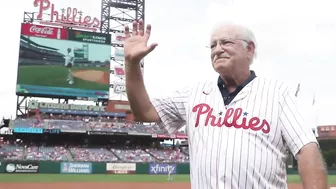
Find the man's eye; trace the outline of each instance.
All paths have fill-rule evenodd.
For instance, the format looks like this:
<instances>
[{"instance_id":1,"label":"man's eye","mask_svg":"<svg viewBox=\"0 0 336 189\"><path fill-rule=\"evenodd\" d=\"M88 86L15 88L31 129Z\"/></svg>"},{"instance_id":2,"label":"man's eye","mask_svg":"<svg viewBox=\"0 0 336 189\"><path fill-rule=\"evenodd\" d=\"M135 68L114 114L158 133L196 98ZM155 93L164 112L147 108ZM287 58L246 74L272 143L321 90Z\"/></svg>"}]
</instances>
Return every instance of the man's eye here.
<instances>
[{"instance_id":1,"label":"man's eye","mask_svg":"<svg viewBox=\"0 0 336 189\"><path fill-rule=\"evenodd\" d=\"M224 40L226 41L222 41L220 42L224 45L231 44L234 42L230 41Z\"/></svg>"},{"instance_id":2,"label":"man's eye","mask_svg":"<svg viewBox=\"0 0 336 189\"><path fill-rule=\"evenodd\" d=\"M217 45L213 44L209 47L211 47L211 49L215 47Z\"/></svg>"}]
</instances>

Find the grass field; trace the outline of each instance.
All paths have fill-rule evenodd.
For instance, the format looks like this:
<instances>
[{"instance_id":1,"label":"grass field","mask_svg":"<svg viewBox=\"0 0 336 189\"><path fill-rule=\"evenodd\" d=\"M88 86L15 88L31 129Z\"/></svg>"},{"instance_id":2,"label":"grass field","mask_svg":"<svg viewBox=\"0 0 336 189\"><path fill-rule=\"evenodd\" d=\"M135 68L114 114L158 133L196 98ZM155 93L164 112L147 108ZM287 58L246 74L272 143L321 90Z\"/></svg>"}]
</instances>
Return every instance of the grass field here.
<instances>
[{"instance_id":1,"label":"grass field","mask_svg":"<svg viewBox=\"0 0 336 189\"><path fill-rule=\"evenodd\" d=\"M103 175L95 174L91 175L61 174L4 174L0 174L0 182L91 182L89 183L96 182L167 182L167 175ZM189 175L174 175L174 180L168 182L189 182ZM288 175L288 183L301 183L300 177L297 175ZM331 175L333 176L329 176L329 184L336 184L336 175Z\"/></svg>"},{"instance_id":2,"label":"grass field","mask_svg":"<svg viewBox=\"0 0 336 189\"><path fill-rule=\"evenodd\" d=\"M18 79L17 83L20 84L43 86L59 87L74 88L94 90L108 90L109 86L108 84L101 84L80 79L75 78L75 84L71 85L66 81L68 72L66 67L62 66L44 65L42 66L19 66ZM71 70L96 70L105 71L109 72L109 68L103 67L75 67Z\"/></svg>"}]
</instances>

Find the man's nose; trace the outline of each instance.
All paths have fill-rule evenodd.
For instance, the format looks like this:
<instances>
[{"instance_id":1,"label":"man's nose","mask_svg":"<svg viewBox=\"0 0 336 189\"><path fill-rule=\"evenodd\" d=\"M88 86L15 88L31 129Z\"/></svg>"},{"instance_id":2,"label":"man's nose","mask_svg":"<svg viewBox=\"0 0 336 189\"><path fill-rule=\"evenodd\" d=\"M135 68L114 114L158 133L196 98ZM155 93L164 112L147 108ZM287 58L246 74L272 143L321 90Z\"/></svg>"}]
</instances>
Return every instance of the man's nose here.
<instances>
[{"instance_id":1,"label":"man's nose","mask_svg":"<svg viewBox=\"0 0 336 189\"><path fill-rule=\"evenodd\" d=\"M212 50L212 54L213 56L220 55L220 54L224 53L224 49L222 48L220 44L217 44Z\"/></svg>"},{"instance_id":2,"label":"man's nose","mask_svg":"<svg viewBox=\"0 0 336 189\"><path fill-rule=\"evenodd\" d=\"M224 50L220 44L218 43L217 43L213 50L213 52L216 54L225 52L224 51Z\"/></svg>"}]
</instances>

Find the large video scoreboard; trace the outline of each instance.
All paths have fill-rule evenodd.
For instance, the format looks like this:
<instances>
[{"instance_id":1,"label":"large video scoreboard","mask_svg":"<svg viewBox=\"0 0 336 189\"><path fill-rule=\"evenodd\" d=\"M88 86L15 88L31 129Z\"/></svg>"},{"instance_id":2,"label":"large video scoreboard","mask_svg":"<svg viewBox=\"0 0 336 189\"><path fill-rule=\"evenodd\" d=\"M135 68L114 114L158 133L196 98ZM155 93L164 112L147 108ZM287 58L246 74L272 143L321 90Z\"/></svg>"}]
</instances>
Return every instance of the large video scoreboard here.
<instances>
[{"instance_id":1,"label":"large video scoreboard","mask_svg":"<svg viewBox=\"0 0 336 189\"><path fill-rule=\"evenodd\" d=\"M23 22L21 29L20 49L19 53L18 66L17 87L16 91L17 95L41 97L59 97L90 100L105 99L109 98L110 61L111 53L111 35L107 34L83 31L24 23Z\"/></svg>"}]
</instances>

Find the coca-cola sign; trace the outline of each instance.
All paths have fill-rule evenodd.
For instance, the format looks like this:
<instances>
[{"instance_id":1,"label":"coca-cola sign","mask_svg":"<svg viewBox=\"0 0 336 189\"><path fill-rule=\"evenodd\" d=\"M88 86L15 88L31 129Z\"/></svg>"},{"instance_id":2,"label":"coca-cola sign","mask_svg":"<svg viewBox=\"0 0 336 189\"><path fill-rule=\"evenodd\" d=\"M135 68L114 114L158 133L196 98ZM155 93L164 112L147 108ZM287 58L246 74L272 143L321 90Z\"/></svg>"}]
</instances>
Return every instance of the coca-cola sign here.
<instances>
[{"instance_id":1,"label":"coca-cola sign","mask_svg":"<svg viewBox=\"0 0 336 189\"><path fill-rule=\"evenodd\" d=\"M37 19L41 20L40 23L43 24L69 27L75 29L80 29L92 31L95 31L100 27L101 23L99 19L95 17L87 16L83 15L83 12L75 8L68 7L63 9L61 6L59 9L57 9L61 11L57 11L55 4L51 3L51 1L49 0L34 0L33 6L38 7L39 11L37 17ZM50 18L43 18L44 15L50 15Z\"/></svg>"},{"instance_id":2,"label":"coca-cola sign","mask_svg":"<svg viewBox=\"0 0 336 189\"><path fill-rule=\"evenodd\" d=\"M53 27L47 26L36 25L32 24L24 23L21 28L21 33L22 35L39 37L46 38L59 39L63 39L67 40L68 38L68 32L66 29Z\"/></svg>"},{"instance_id":3,"label":"coca-cola sign","mask_svg":"<svg viewBox=\"0 0 336 189\"><path fill-rule=\"evenodd\" d=\"M115 33L115 38L114 43L120 44L124 44L125 38L125 37L124 33Z\"/></svg>"},{"instance_id":4,"label":"coca-cola sign","mask_svg":"<svg viewBox=\"0 0 336 189\"><path fill-rule=\"evenodd\" d=\"M53 35L54 31L55 28L47 27L42 27L35 25L34 25L30 27L30 32L33 33L44 35Z\"/></svg>"}]
</instances>

